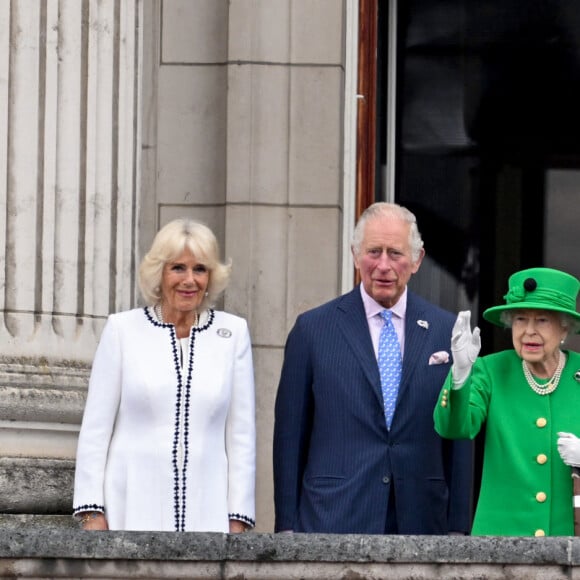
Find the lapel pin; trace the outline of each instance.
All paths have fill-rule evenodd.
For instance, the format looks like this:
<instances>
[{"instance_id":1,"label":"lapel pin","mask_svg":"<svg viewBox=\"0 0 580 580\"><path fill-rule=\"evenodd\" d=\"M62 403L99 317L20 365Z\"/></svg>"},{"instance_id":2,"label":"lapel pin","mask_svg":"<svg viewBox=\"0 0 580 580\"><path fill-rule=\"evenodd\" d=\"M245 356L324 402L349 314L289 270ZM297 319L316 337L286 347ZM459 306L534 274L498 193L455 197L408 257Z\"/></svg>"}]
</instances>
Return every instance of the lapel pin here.
<instances>
[{"instance_id":1,"label":"lapel pin","mask_svg":"<svg viewBox=\"0 0 580 580\"><path fill-rule=\"evenodd\" d=\"M427 329L429 328L429 324L427 321L423 320L417 320L417 324L421 327Z\"/></svg>"}]
</instances>

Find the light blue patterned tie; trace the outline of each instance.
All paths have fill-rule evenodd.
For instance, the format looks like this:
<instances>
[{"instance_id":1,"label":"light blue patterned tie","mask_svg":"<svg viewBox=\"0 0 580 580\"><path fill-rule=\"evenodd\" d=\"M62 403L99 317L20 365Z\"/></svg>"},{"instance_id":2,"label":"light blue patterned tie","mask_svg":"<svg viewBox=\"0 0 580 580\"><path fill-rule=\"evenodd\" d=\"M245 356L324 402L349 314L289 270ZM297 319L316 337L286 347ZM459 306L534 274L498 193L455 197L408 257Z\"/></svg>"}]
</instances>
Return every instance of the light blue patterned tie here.
<instances>
[{"instance_id":1,"label":"light blue patterned tie","mask_svg":"<svg viewBox=\"0 0 580 580\"><path fill-rule=\"evenodd\" d=\"M387 310L383 310L380 314L384 320L384 324L380 334L378 350L378 361L384 405L385 416L388 429L390 429L395 408L399 385L401 377L402 365L400 347L397 335L391 319L392 315L391 311Z\"/></svg>"}]
</instances>

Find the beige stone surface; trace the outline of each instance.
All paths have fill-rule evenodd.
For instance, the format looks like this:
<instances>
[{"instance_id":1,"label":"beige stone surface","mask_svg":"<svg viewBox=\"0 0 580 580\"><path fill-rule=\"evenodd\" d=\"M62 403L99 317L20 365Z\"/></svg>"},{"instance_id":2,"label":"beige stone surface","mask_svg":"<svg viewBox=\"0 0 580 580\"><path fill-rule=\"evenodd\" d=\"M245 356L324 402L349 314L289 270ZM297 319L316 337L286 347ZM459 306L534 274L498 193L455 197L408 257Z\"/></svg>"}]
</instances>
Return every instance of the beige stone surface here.
<instances>
[{"instance_id":1,"label":"beige stone surface","mask_svg":"<svg viewBox=\"0 0 580 580\"><path fill-rule=\"evenodd\" d=\"M221 66L196 67L178 66L162 66L159 72L158 105L158 144L156 197L159 204L213 204L223 202L225 194L226 172L226 112L227 78L226 68Z\"/></svg>"},{"instance_id":2,"label":"beige stone surface","mask_svg":"<svg viewBox=\"0 0 580 580\"><path fill-rule=\"evenodd\" d=\"M162 63L223 63L227 60L228 8L230 3L226 0L165 0L162 4Z\"/></svg>"},{"instance_id":3,"label":"beige stone surface","mask_svg":"<svg viewBox=\"0 0 580 580\"><path fill-rule=\"evenodd\" d=\"M291 2L291 9L293 29L291 56L291 63L310 63L340 65L343 61L343 47L345 0L302 0Z\"/></svg>"},{"instance_id":4,"label":"beige stone surface","mask_svg":"<svg viewBox=\"0 0 580 580\"><path fill-rule=\"evenodd\" d=\"M288 67L274 66L241 65L231 64L228 71L227 187L229 202L259 204L285 204L288 200L290 162L289 158L290 116L290 90L291 72Z\"/></svg>"},{"instance_id":5,"label":"beige stone surface","mask_svg":"<svg viewBox=\"0 0 580 580\"><path fill-rule=\"evenodd\" d=\"M222 257L224 257L223 247L224 249L225 221L225 210L223 206L219 205L193 205L189 204L181 205L176 205L169 204L160 206L159 221L161 227L173 219L182 218L194 219L203 223L210 227L216 236L222 252Z\"/></svg>"},{"instance_id":6,"label":"beige stone surface","mask_svg":"<svg viewBox=\"0 0 580 580\"><path fill-rule=\"evenodd\" d=\"M230 65L229 74L227 149L227 178L228 200L234 202L279 204L284 203L316 205L338 204L342 193L342 92L343 74L340 68L318 67L304 67L294 68L248 65L242 66Z\"/></svg>"},{"instance_id":7,"label":"beige stone surface","mask_svg":"<svg viewBox=\"0 0 580 580\"><path fill-rule=\"evenodd\" d=\"M290 176L289 199L291 204L337 205L342 197L342 136L343 130L342 107L342 98L343 73L339 67L300 67L291 69L290 96L290 115L289 154Z\"/></svg>"},{"instance_id":8,"label":"beige stone surface","mask_svg":"<svg viewBox=\"0 0 580 580\"><path fill-rule=\"evenodd\" d=\"M335 207L324 208L294 207L290 212L287 265L288 272L286 324L288 332L299 314L339 295L339 268L342 243L341 238L341 214L339 209Z\"/></svg>"},{"instance_id":9,"label":"beige stone surface","mask_svg":"<svg viewBox=\"0 0 580 580\"><path fill-rule=\"evenodd\" d=\"M229 19L230 24L229 47L229 61L261 62L268 63L287 63L290 59L290 48L292 23L291 16L291 3L287 0L237 0L231 3Z\"/></svg>"},{"instance_id":10,"label":"beige stone surface","mask_svg":"<svg viewBox=\"0 0 580 580\"><path fill-rule=\"evenodd\" d=\"M225 254L233 259L232 281L226 293L226 308L231 312L243 314L248 318L252 332L254 343L279 347L285 341L287 299L288 227L289 209L283 206L265 206L229 205L226 214L227 228Z\"/></svg>"},{"instance_id":11,"label":"beige stone surface","mask_svg":"<svg viewBox=\"0 0 580 580\"><path fill-rule=\"evenodd\" d=\"M230 17L230 28L235 34L230 33L229 44L229 60L302 64L338 64L342 63L344 2L340 0L238 0L231 2Z\"/></svg>"},{"instance_id":12,"label":"beige stone surface","mask_svg":"<svg viewBox=\"0 0 580 580\"><path fill-rule=\"evenodd\" d=\"M256 532L274 532L274 513L272 459L272 449L274 406L283 354L282 348L272 348L266 345L254 344L253 351L256 385L257 466L256 489Z\"/></svg>"},{"instance_id":13,"label":"beige stone surface","mask_svg":"<svg viewBox=\"0 0 580 580\"><path fill-rule=\"evenodd\" d=\"M341 240L341 214L338 208L267 206L228 206L226 214L226 238L225 255L233 259L232 281L226 293L226 308L235 313L239 313L248 317L253 333L253 342L279 347L284 344L288 332L298 314L338 295L339 291L339 259Z\"/></svg>"}]
</instances>

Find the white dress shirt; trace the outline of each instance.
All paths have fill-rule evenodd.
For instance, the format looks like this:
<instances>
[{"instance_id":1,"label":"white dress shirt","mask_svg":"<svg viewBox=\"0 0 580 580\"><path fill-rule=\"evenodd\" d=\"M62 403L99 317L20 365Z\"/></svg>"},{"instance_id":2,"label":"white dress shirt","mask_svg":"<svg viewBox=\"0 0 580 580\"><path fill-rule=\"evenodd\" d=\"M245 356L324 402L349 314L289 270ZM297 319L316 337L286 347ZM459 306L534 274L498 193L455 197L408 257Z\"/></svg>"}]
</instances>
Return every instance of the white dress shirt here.
<instances>
[{"instance_id":1,"label":"white dress shirt","mask_svg":"<svg viewBox=\"0 0 580 580\"><path fill-rule=\"evenodd\" d=\"M378 346L380 333L383 326L384 322L380 314L385 308L368 295L365 290L363 284L360 284L360 289L374 350L375 357L378 357ZM404 326L407 302L407 287L397 303L390 309L392 313L392 322L398 337L402 359L404 356L405 335Z\"/></svg>"}]
</instances>

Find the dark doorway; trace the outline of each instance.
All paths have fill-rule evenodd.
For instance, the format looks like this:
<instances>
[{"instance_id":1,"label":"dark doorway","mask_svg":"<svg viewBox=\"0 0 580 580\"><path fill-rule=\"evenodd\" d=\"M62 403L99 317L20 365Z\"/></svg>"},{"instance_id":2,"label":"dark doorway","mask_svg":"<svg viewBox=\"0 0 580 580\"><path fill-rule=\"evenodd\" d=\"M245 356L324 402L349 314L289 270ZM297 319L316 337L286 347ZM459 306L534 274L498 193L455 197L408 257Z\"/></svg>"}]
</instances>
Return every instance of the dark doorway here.
<instances>
[{"instance_id":1,"label":"dark doorway","mask_svg":"<svg viewBox=\"0 0 580 580\"><path fill-rule=\"evenodd\" d=\"M537 266L560 268L580 278L580 262L577 257L580 216L580 10L572 0L361 0L361 43L366 57L364 70L359 67L359 92L363 93L367 108L359 118L359 134L367 138L358 156L370 160L375 172L367 170L358 187L359 206L389 197L415 211L432 265L420 293L452 310L471 308L475 323L482 327L482 354L512 347L509 334L482 321L481 314L487 307L502 303L509 275L522 268ZM394 191L388 191L384 175L388 158L395 165ZM395 82L395 118L389 118L388 87ZM481 438L477 442L476 481L481 475ZM394 151L389 151L388 131L396 132ZM392 58L393 33L396 37L396 57ZM568 346L580 350L579 337ZM446 280L440 284L432 284L433 278ZM377 55L373 63L368 55Z\"/></svg>"},{"instance_id":2,"label":"dark doorway","mask_svg":"<svg viewBox=\"0 0 580 580\"><path fill-rule=\"evenodd\" d=\"M377 1L377 86L375 199L385 199L384 181L379 177L387 159L387 119L385 115L389 74L396 74L396 103L395 200L411 208L417 215L427 251L437 266L460 285L468 298L477 308L477 319L485 333L484 350L492 351L511 346L505 333L480 320L482 310L503 300L509 275L518 269L540 265L562 268L580 277L580 264L576 258L580 206L580 12L570 0L466 0L460 1L408 0L396 2L396 71L388 71L389 6L393 0ZM562 247L552 244L560 236Z\"/></svg>"}]
</instances>

